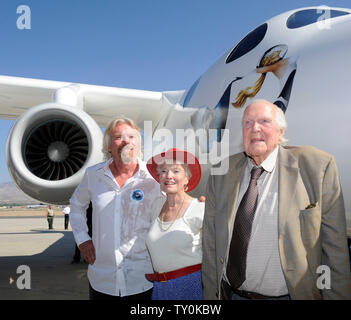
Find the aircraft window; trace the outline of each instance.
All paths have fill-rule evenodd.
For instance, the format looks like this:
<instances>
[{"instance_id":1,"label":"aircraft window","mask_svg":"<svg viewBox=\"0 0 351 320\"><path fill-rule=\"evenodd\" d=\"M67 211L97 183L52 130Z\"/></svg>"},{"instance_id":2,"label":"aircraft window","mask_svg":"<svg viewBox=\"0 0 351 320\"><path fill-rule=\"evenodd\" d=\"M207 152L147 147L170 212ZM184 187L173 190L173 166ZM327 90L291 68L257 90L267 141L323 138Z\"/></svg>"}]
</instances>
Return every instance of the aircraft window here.
<instances>
[{"instance_id":1,"label":"aircraft window","mask_svg":"<svg viewBox=\"0 0 351 320\"><path fill-rule=\"evenodd\" d=\"M187 107L189 102L192 97L194 92L198 85L201 77L197 79L191 87L188 92L184 100L183 106L186 107Z\"/></svg>"},{"instance_id":2,"label":"aircraft window","mask_svg":"<svg viewBox=\"0 0 351 320\"><path fill-rule=\"evenodd\" d=\"M315 23L320 20L324 20L333 18L349 14L348 12L336 10L322 9L308 9L296 12L290 16L287 20L287 27L291 29L299 28L308 25Z\"/></svg>"},{"instance_id":3,"label":"aircraft window","mask_svg":"<svg viewBox=\"0 0 351 320\"><path fill-rule=\"evenodd\" d=\"M226 63L229 63L235 60L244 55L250 51L254 48L261 42L265 35L268 27L266 22L249 33L246 37L242 39L229 55L226 60Z\"/></svg>"}]
</instances>

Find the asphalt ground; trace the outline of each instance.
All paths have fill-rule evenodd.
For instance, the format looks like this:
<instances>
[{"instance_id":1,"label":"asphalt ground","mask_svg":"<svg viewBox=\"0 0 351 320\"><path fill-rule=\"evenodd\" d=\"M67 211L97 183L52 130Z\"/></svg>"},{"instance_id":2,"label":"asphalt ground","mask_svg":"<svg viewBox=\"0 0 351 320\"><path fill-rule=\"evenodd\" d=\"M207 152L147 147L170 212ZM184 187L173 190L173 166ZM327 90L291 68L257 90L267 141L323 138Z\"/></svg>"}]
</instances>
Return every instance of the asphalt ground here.
<instances>
[{"instance_id":1,"label":"asphalt ground","mask_svg":"<svg viewBox=\"0 0 351 320\"><path fill-rule=\"evenodd\" d=\"M63 216L55 216L53 230L48 230L48 224L45 217L0 217L0 300L88 300L88 293L87 264L82 262L78 264L71 264L75 248L75 244L71 228L64 230L64 221Z\"/></svg>"},{"instance_id":2,"label":"asphalt ground","mask_svg":"<svg viewBox=\"0 0 351 320\"><path fill-rule=\"evenodd\" d=\"M48 230L48 225L45 216L0 216L0 300L88 300L89 296L88 281L86 273L88 265L83 262L76 264L71 264L75 249L75 244L71 228L64 230L64 219L63 215L54 217L54 230Z\"/></svg>"}]
</instances>

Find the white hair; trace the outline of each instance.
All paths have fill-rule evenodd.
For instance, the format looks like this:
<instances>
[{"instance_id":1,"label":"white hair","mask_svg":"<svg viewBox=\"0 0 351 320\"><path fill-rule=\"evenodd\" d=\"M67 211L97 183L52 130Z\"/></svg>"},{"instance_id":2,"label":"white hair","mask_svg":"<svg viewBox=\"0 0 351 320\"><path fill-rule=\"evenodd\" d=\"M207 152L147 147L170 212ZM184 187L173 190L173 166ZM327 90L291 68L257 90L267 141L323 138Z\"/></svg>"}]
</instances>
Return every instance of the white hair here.
<instances>
[{"instance_id":1,"label":"white hair","mask_svg":"<svg viewBox=\"0 0 351 320\"><path fill-rule=\"evenodd\" d=\"M284 130L284 134L287 127L287 123L286 119L285 114L282 109L276 106L276 120L279 130ZM282 138L280 145L286 145L288 140L283 135Z\"/></svg>"}]
</instances>

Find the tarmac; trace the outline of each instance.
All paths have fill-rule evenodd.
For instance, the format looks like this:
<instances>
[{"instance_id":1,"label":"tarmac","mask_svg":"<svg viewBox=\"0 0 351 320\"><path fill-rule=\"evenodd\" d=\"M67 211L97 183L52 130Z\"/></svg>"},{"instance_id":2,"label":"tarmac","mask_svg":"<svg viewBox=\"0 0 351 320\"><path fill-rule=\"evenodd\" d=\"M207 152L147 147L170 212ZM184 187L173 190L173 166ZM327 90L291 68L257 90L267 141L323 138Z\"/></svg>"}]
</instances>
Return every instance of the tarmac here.
<instances>
[{"instance_id":1,"label":"tarmac","mask_svg":"<svg viewBox=\"0 0 351 320\"><path fill-rule=\"evenodd\" d=\"M87 275L87 264L83 262L76 264L71 264L75 249L75 242L71 228L64 230L64 221L63 216L56 216L54 220L54 230L48 230L48 225L45 217L41 216L31 217L26 216L16 217L6 217L0 216L0 300L89 300L89 289Z\"/></svg>"},{"instance_id":2,"label":"tarmac","mask_svg":"<svg viewBox=\"0 0 351 320\"><path fill-rule=\"evenodd\" d=\"M83 262L76 264L71 264L75 249L75 242L71 228L64 230L64 220L62 215L54 218L53 230L48 230L48 224L45 217L0 217L0 300L89 300L89 291L87 275L87 264Z\"/></svg>"}]
</instances>

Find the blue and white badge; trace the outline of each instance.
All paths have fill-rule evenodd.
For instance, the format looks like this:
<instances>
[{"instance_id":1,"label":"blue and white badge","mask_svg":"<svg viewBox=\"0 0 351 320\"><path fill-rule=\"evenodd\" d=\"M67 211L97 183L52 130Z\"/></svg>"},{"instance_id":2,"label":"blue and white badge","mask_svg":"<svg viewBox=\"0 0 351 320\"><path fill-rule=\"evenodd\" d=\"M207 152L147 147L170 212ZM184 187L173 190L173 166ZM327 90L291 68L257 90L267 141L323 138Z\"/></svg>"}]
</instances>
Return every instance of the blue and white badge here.
<instances>
[{"instance_id":1,"label":"blue and white badge","mask_svg":"<svg viewBox=\"0 0 351 320\"><path fill-rule=\"evenodd\" d=\"M133 200L140 201L144 198L144 194L142 190L138 189L136 190L134 190L131 195L131 197Z\"/></svg>"}]
</instances>

